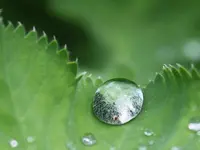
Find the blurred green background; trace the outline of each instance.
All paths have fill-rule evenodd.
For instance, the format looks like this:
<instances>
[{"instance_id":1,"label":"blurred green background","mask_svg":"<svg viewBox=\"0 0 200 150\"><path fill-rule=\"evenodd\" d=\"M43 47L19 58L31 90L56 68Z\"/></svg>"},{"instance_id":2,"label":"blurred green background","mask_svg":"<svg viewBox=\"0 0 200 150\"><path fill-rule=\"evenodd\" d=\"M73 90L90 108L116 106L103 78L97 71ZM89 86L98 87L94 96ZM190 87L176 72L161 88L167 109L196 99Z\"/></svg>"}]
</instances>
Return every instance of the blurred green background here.
<instances>
[{"instance_id":1,"label":"blurred green background","mask_svg":"<svg viewBox=\"0 0 200 150\"><path fill-rule=\"evenodd\" d=\"M9 20L16 25L19 20L25 27L28 32L35 26L40 36L44 30L51 41L55 34L60 46L67 44L71 60L79 59L80 71L87 71L97 76L101 76L105 79L116 77L124 77L135 81L139 84L146 84L154 76L155 72L161 70L162 64L172 64L179 63L188 66L193 62L200 69L200 0L178 0L176 1L168 0L98 0L35 0L0 0L0 8L3 8L3 18L6 25Z\"/></svg>"}]
</instances>

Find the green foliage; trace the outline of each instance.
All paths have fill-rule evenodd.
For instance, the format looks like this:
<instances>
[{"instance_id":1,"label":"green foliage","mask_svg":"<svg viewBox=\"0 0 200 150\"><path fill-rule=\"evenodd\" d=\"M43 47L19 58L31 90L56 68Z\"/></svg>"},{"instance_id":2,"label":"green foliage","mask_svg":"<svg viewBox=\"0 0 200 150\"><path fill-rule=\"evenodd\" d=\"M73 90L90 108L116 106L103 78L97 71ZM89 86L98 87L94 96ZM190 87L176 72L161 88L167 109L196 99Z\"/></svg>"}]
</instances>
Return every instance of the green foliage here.
<instances>
[{"instance_id":1,"label":"green foliage","mask_svg":"<svg viewBox=\"0 0 200 150\"><path fill-rule=\"evenodd\" d=\"M66 116L68 112L70 100L74 93L76 82L76 63L70 62L68 61L66 48L58 49L57 41L53 40L49 43L47 42L47 38L45 34L38 39L36 31L34 29L25 35L24 27L19 23L18 27L15 30L11 22L7 27L3 27L1 51L1 62L0 99L0 116L1 120L0 125L0 132L5 140L1 141L1 149L8 149L8 140L15 139L20 143L19 148L28 149L28 145L26 139L29 135L37 138L34 145L29 145L30 149L48 149L49 145L53 149L65 149L65 145L59 144L67 140L65 128ZM59 139L59 141L55 141L54 139Z\"/></svg>"},{"instance_id":2,"label":"green foliage","mask_svg":"<svg viewBox=\"0 0 200 150\"><path fill-rule=\"evenodd\" d=\"M126 150L137 149L141 146L146 146L150 149L155 150L168 150L175 146L190 150L200 149L199 144L199 137L194 133L188 130L188 122L192 117L196 117L200 108L200 96L199 92L200 84L200 74L193 65L188 69L178 64L176 66L168 65L164 65L162 71L156 75L155 79L148 84L144 89L144 106L141 114L132 121L122 126L112 126L102 123L93 116L91 106L95 90L103 82L100 78L92 80L90 75L84 73L77 76L77 62L69 62L66 47L60 50L55 39L49 43L45 34L38 39L35 29L26 34L22 25L19 23L16 30L11 23L7 27L1 26L3 30L1 34L0 57L0 137L0 148L4 150L12 149L8 143L11 139L15 139L19 142L19 146L15 149L35 150L56 149L63 150L75 148L79 150L89 149L81 143L81 137L88 132L94 134L97 140L97 144L93 145L92 149L96 150L109 149L113 147ZM154 135L149 137L144 135L145 129L153 130ZM35 141L31 144L26 141L29 136L35 137ZM154 141L154 145L149 145L149 141Z\"/></svg>"}]
</instances>

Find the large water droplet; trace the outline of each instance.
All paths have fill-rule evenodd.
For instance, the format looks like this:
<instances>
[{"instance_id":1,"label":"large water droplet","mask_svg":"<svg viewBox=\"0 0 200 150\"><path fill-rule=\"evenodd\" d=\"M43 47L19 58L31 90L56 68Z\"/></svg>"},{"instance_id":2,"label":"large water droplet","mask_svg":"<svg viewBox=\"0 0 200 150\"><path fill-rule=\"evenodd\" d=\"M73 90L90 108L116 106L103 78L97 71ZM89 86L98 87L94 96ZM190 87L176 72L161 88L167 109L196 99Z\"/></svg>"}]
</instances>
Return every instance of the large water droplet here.
<instances>
[{"instance_id":1,"label":"large water droplet","mask_svg":"<svg viewBox=\"0 0 200 150\"><path fill-rule=\"evenodd\" d=\"M12 148L16 148L18 146L18 142L14 139L13 139L9 141L9 143Z\"/></svg>"},{"instance_id":2,"label":"large water droplet","mask_svg":"<svg viewBox=\"0 0 200 150\"><path fill-rule=\"evenodd\" d=\"M93 111L95 115L97 118L106 123L116 125L120 125L126 123L136 117L140 112L142 108L143 102L143 94L141 89L133 82L126 79L113 79L109 80L103 84L97 89L93 103Z\"/></svg>"},{"instance_id":3,"label":"large water droplet","mask_svg":"<svg viewBox=\"0 0 200 150\"><path fill-rule=\"evenodd\" d=\"M146 129L144 132L144 133L146 136L150 136L154 135L154 132L151 130L150 129Z\"/></svg>"},{"instance_id":4,"label":"large water droplet","mask_svg":"<svg viewBox=\"0 0 200 150\"><path fill-rule=\"evenodd\" d=\"M82 143L87 146L91 146L95 144L96 143L96 139L93 134L89 133L85 134L82 138Z\"/></svg>"},{"instance_id":5,"label":"large water droplet","mask_svg":"<svg viewBox=\"0 0 200 150\"><path fill-rule=\"evenodd\" d=\"M195 132L200 131L200 118L199 117L195 117L191 119L188 125L188 129L193 131L197 131Z\"/></svg>"}]
</instances>

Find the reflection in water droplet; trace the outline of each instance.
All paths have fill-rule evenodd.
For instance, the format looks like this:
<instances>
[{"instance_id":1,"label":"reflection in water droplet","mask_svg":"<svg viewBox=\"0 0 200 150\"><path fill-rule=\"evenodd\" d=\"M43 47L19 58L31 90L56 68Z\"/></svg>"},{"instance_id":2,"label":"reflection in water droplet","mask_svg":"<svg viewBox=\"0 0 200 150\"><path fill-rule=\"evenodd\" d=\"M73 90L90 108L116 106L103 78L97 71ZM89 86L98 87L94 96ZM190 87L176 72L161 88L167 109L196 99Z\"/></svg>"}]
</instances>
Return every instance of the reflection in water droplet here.
<instances>
[{"instance_id":1,"label":"reflection in water droplet","mask_svg":"<svg viewBox=\"0 0 200 150\"><path fill-rule=\"evenodd\" d=\"M199 117L195 117L191 119L188 125L188 129L194 131L200 131L200 118Z\"/></svg>"},{"instance_id":2,"label":"reflection in water droplet","mask_svg":"<svg viewBox=\"0 0 200 150\"><path fill-rule=\"evenodd\" d=\"M148 143L150 144L148 145L153 145L154 143L153 139L152 141L151 139Z\"/></svg>"},{"instance_id":3,"label":"reflection in water droplet","mask_svg":"<svg viewBox=\"0 0 200 150\"><path fill-rule=\"evenodd\" d=\"M9 143L12 148L16 148L18 146L18 142L14 139L13 138L10 142L9 140Z\"/></svg>"},{"instance_id":4,"label":"reflection in water droplet","mask_svg":"<svg viewBox=\"0 0 200 150\"><path fill-rule=\"evenodd\" d=\"M145 146L140 146L138 150L147 150L147 147Z\"/></svg>"},{"instance_id":5,"label":"reflection in water droplet","mask_svg":"<svg viewBox=\"0 0 200 150\"><path fill-rule=\"evenodd\" d=\"M136 117L140 112L142 108L143 102L143 94L141 89L133 82L126 79L111 79L113 80L109 80L102 85L97 89L93 103L93 111L95 115L97 118L106 123L116 125L120 125L126 123Z\"/></svg>"},{"instance_id":6,"label":"reflection in water droplet","mask_svg":"<svg viewBox=\"0 0 200 150\"><path fill-rule=\"evenodd\" d=\"M33 143L35 140L35 138L31 136L28 136L27 139L28 144L29 143Z\"/></svg>"},{"instance_id":7,"label":"reflection in water droplet","mask_svg":"<svg viewBox=\"0 0 200 150\"><path fill-rule=\"evenodd\" d=\"M89 133L85 134L82 138L82 143L87 146L91 146L95 144L96 143L96 139L93 134Z\"/></svg>"},{"instance_id":8,"label":"reflection in water droplet","mask_svg":"<svg viewBox=\"0 0 200 150\"><path fill-rule=\"evenodd\" d=\"M181 150L179 147L175 146L174 146L170 149L173 150Z\"/></svg>"},{"instance_id":9,"label":"reflection in water droplet","mask_svg":"<svg viewBox=\"0 0 200 150\"><path fill-rule=\"evenodd\" d=\"M144 132L145 135L147 136L151 136L155 133L149 129L146 129Z\"/></svg>"}]
</instances>

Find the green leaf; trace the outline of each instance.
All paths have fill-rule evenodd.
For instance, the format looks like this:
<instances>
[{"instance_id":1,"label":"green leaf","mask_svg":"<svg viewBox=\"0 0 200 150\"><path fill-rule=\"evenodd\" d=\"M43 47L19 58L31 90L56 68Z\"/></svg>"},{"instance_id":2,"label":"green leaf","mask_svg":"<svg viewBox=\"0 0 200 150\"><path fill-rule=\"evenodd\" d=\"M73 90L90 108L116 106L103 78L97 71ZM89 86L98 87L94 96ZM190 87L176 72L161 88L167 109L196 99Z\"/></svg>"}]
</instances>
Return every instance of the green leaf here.
<instances>
[{"instance_id":1,"label":"green leaf","mask_svg":"<svg viewBox=\"0 0 200 150\"><path fill-rule=\"evenodd\" d=\"M24 27L19 23L16 30L10 22L7 27L1 26L2 31L1 35L0 64L0 121L0 148L5 150L10 148L9 141L13 139L18 141L19 145L16 149L26 149L31 150L35 149L39 150L50 149L57 149L62 150L66 149L65 143L68 138L66 128L67 117L69 113L69 107L71 102L71 98L74 94L76 82L77 63L69 62L68 60L66 48L59 50L57 42L54 38L48 45L46 34L37 39L37 34L35 28L27 34L25 35ZM28 143L27 138L35 139L33 143Z\"/></svg>"},{"instance_id":2,"label":"green leaf","mask_svg":"<svg viewBox=\"0 0 200 150\"><path fill-rule=\"evenodd\" d=\"M20 22L16 30L11 23L6 27L1 25L0 56L0 148L4 150L14 149L8 144L12 139L17 140L19 144L15 149L36 150L69 150L76 149L85 150L89 148L81 143L82 136L86 133L91 133L97 138L97 143L90 148L96 150L109 149L123 149L127 150L138 149L143 146L153 150L168 150L175 146L188 150L193 150L200 149L199 142L199 137L195 132L189 131L188 126L189 120L194 117L198 117L200 106L200 75L197 69L192 65L189 70L178 64L176 66L164 65L162 71L156 75L155 79L148 84L148 86L143 89L144 93L144 106L140 115L133 120L126 124L121 126L112 126L101 122L93 115L91 107L95 91L102 82L101 78L92 80L91 74L82 73L76 77L77 69L77 62L68 62L66 48L59 50L56 40L54 38L49 44L45 33L42 37L38 38L35 29L26 34L23 27ZM144 133L147 129L153 132L153 136L146 136Z\"/></svg>"},{"instance_id":3,"label":"green leaf","mask_svg":"<svg viewBox=\"0 0 200 150\"><path fill-rule=\"evenodd\" d=\"M91 133L97 138L97 143L91 148L96 150L116 148L115 149L137 150L140 147L144 146L148 149L157 150L169 150L174 147L179 147L188 150L195 150L200 148L199 143L199 137L196 133L189 131L188 126L189 121L194 117L198 117L200 106L200 74L193 65L189 71L180 65L174 66L168 65L170 66L164 65L162 72L157 74L154 81L150 82L144 90L144 106L141 114L132 121L122 126L113 126L102 123L97 119L93 115L91 106L94 94L96 88L93 83L90 77L85 77L78 85L76 92L75 100L70 108L71 108L71 113L70 118L71 126L69 134L70 138L70 143L73 143L75 148L83 150L89 148L80 143L80 138L86 133ZM148 137L143 133L147 130L153 131L153 135Z\"/></svg>"}]
</instances>

